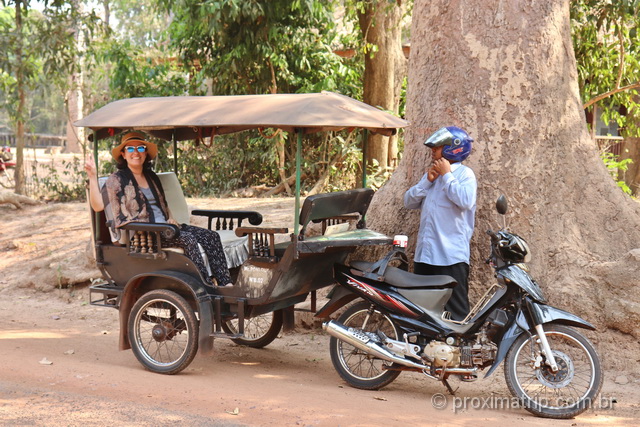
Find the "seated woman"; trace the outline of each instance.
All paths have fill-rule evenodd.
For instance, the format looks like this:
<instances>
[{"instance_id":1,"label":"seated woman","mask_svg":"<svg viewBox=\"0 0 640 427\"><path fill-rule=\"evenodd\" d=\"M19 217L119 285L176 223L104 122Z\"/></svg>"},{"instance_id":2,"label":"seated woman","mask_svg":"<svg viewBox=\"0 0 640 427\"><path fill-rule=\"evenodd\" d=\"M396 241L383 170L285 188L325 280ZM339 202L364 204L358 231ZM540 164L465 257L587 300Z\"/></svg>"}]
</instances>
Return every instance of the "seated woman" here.
<instances>
[{"instance_id":1,"label":"seated woman","mask_svg":"<svg viewBox=\"0 0 640 427\"><path fill-rule=\"evenodd\" d=\"M196 265L208 284L215 286L231 286L231 281L226 260L219 235L214 231L179 223L172 218L166 202L164 193L159 177L151 170L151 162L157 155L157 146L147 141L141 132L129 132L123 136L120 144L112 150L112 156L116 160L118 171L109 176L105 185L106 195L101 195L98 183L96 166L92 159L87 160L85 167L90 183L89 197L92 208L96 211L103 211L105 203L101 198L106 196L112 209L116 228L131 222L169 223L180 227L180 233L177 238L170 240L162 239L162 243L182 248L186 254ZM212 282L205 263L201 255L198 244L204 248L216 285Z\"/></svg>"}]
</instances>

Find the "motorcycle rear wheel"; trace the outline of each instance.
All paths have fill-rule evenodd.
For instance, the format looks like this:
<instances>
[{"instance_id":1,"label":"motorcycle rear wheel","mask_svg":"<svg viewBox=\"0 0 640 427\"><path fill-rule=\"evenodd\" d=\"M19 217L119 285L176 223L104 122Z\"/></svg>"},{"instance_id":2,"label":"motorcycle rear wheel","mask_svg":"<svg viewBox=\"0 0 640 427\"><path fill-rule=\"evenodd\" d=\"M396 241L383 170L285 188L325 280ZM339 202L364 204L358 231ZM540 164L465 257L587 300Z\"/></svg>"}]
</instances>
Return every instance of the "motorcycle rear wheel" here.
<instances>
[{"instance_id":1,"label":"motorcycle rear wheel","mask_svg":"<svg viewBox=\"0 0 640 427\"><path fill-rule=\"evenodd\" d=\"M510 348L505 360L505 377L508 387L512 394L518 398L526 410L540 417L560 419L572 418L592 407L601 388L603 380L599 357L591 342L579 332L567 326L547 323L544 327L546 336L559 368L559 372L552 372L543 360L540 368L534 368L535 357L541 354L535 333L532 338L526 333L521 334Z\"/></svg>"},{"instance_id":2,"label":"motorcycle rear wheel","mask_svg":"<svg viewBox=\"0 0 640 427\"><path fill-rule=\"evenodd\" d=\"M352 387L368 390L377 390L393 382L400 375L400 370L384 370L384 366L393 367L393 363L374 357L335 337L330 338L330 352L333 365L340 376ZM376 310L369 316L370 303L362 301L355 304L348 309L339 317L338 321L347 327L358 328L368 332L382 331L389 338L397 340L399 334L397 329L390 318Z\"/></svg>"}]
</instances>

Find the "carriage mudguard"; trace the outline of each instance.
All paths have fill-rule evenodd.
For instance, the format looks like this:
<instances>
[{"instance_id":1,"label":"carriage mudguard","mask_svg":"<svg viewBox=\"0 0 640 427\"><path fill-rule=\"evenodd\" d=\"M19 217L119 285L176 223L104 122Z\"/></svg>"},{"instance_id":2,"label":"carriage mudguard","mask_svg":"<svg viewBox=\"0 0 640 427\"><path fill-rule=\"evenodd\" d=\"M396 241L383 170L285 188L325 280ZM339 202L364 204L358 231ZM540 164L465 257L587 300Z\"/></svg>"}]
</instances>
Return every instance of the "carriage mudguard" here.
<instances>
[{"instance_id":1,"label":"carriage mudguard","mask_svg":"<svg viewBox=\"0 0 640 427\"><path fill-rule=\"evenodd\" d=\"M126 350L131 348L128 332L128 319L132 308L136 301L146 292L153 289L166 289L174 291L191 301L195 302L199 316L199 352L204 355L210 355L213 350L213 338L211 334L213 327L213 311L210 296L202 283L192 276L185 273L174 271L162 270L133 276L124 288L119 309L120 325L119 350Z\"/></svg>"}]
</instances>

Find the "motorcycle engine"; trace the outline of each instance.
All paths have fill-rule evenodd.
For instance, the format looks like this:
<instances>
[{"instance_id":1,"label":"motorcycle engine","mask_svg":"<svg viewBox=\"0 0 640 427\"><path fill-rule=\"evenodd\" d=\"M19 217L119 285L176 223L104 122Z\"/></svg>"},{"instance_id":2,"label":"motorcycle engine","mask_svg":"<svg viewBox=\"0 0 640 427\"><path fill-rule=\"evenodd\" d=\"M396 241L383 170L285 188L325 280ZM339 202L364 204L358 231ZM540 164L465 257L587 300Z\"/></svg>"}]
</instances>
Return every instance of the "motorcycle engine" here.
<instances>
[{"instance_id":1,"label":"motorcycle engine","mask_svg":"<svg viewBox=\"0 0 640 427\"><path fill-rule=\"evenodd\" d=\"M435 367L443 367L454 368L460 365L460 348L450 346L443 342L437 341L432 341L427 345L426 345L423 351L425 357L431 361Z\"/></svg>"}]
</instances>

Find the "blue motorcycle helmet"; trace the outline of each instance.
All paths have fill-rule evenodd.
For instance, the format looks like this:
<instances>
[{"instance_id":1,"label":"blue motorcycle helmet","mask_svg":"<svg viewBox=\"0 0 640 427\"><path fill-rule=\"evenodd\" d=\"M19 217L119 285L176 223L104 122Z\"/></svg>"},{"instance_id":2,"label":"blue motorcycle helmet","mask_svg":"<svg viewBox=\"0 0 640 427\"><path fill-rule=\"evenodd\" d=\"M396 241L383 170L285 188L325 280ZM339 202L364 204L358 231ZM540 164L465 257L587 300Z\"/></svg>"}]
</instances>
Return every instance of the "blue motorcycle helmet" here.
<instances>
[{"instance_id":1,"label":"blue motorcycle helmet","mask_svg":"<svg viewBox=\"0 0 640 427\"><path fill-rule=\"evenodd\" d=\"M443 157L451 162L462 162L468 157L471 152L473 139L463 129L453 126L448 126L440 129L431 135L423 144L430 148L435 148L443 146L442 155Z\"/></svg>"}]
</instances>

